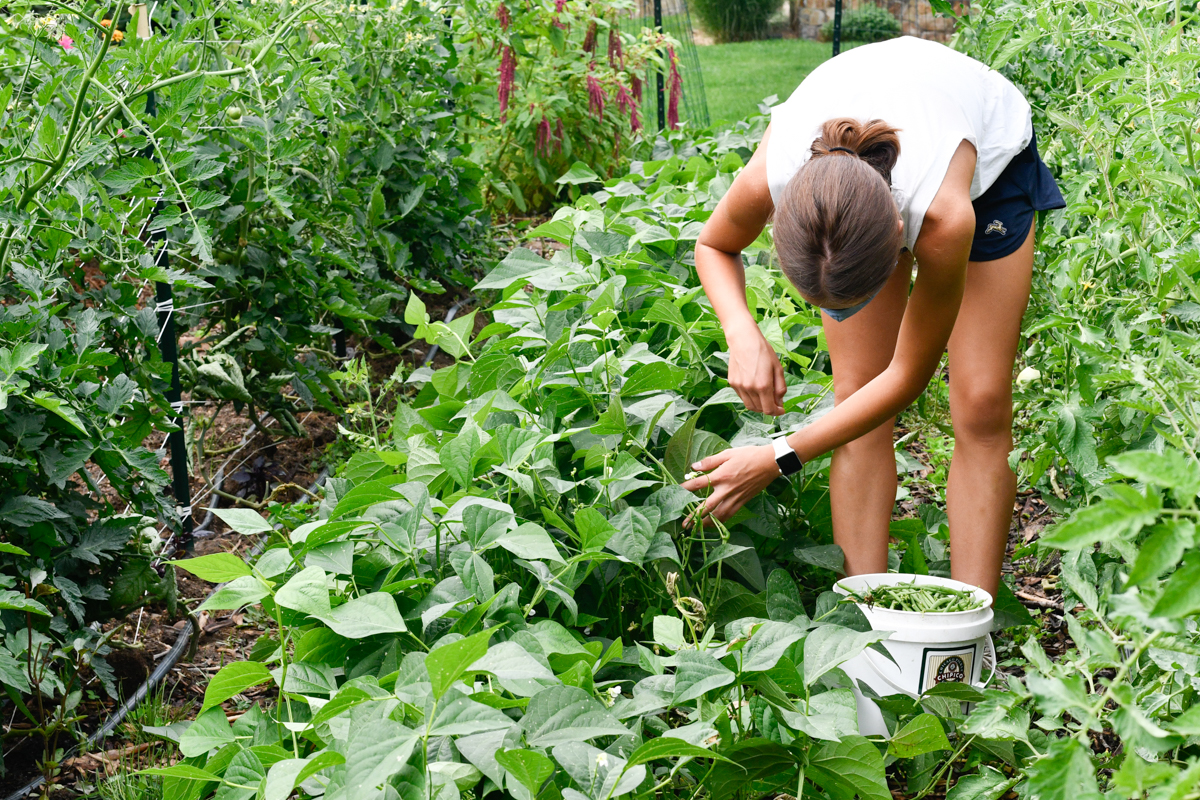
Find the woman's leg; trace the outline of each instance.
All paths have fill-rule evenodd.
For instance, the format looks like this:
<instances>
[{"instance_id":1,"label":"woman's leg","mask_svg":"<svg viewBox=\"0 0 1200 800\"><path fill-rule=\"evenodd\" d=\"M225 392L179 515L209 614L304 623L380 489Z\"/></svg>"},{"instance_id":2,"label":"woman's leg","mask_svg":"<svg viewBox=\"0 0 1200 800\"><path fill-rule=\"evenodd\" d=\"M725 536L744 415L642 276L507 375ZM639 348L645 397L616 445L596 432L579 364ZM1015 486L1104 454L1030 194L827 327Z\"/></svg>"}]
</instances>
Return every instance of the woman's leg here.
<instances>
[{"instance_id":1,"label":"woman's leg","mask_svg":"<svg viewBox=\"0 0 1200 800\"><path fill-rule=\"evenodd\" d=\"M955 443L947 489L953 577L996 594L1011 522L1017 481L1007 462L1012 446L1012 373L1019 341L1021 323L1030 295L1034 248L1033 228L1021 248L1010 255L994 261L969 263L965 291L958 319L949 341L949 388Z\"/></svg>"},{"instance_id":2,"label":"woman's leg","mask_svg":"<svg viewBox=\"0 0 1200 800\"><path fill-rule=\"evenodd\" d=\"M897 478L893 445L894 420L890 420L873 431L834 451L830 475L830 491L835 541L845 552L845 571L847 575L887 571L888 527L895 501ZM833 370L836 403L840 403L883 371L892 359L909 292L912 270L912 258L904 253L890 281L865 308L843 322L836 322L826 315L822 317Z\"/></svg>"}]
</instances>

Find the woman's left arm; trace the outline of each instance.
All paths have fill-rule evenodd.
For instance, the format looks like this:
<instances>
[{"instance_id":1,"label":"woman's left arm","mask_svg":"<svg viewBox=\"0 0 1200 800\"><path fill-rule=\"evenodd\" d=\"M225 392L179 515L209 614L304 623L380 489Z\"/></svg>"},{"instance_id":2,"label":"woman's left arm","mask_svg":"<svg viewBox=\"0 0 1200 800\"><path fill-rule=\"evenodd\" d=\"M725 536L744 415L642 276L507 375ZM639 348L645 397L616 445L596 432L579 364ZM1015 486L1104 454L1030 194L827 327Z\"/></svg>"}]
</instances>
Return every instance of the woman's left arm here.
<instances>
[{"instance_id":1,"label":"woman's left arm","mask_svg":"<svg viewBox=\"0 0 1200 800\"><path fill-rule=\"evenodd\" d=\"M903 317L894 356L886 369L816 422L788 436L788 442L804 463L871 431L899 413L921 394L939 363L955 323L963 294L968 259L976 223L969 193L976 160L974 147L964 141L957 151L938 192L925 215L915 249L920 269ZM780 475L770 445L728 449L693 466L706 474L681 484L690 492L711 488L704 511L724 521Z\"/></svg>"}]
</instances>

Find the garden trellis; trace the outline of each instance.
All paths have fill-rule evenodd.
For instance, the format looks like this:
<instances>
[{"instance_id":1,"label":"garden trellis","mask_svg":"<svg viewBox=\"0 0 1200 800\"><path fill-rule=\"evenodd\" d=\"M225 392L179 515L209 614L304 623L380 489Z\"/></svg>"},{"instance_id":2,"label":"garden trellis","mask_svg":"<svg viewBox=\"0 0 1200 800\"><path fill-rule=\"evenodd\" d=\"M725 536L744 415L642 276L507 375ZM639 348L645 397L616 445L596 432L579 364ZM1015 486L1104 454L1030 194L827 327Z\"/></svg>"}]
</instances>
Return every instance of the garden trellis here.
<instances>
[{"instance_id":1,"label":"garden trellis","mask_svg":"<svg viewBox=\"0 0 1200 800\"><path fill-rule=\"evenodd\" d=\"M687 0L637 0L636 11L620 19L621 28L630 33L637 33L644 28L655 28L660 25L663 32L679 42L679 68L682 78L681 121L688 121L692 127L704 127L710 124L710 119L702 72L696 50L695 35ZM660 128L665 125L665 105L660 113L658 96L652 90L644 95L642 106L644 120L655 120ZM645 84L651 89L668 78L656 70L649 70ZM666 103L665 95L661 102Z\"/></svg>"}]
</instances>

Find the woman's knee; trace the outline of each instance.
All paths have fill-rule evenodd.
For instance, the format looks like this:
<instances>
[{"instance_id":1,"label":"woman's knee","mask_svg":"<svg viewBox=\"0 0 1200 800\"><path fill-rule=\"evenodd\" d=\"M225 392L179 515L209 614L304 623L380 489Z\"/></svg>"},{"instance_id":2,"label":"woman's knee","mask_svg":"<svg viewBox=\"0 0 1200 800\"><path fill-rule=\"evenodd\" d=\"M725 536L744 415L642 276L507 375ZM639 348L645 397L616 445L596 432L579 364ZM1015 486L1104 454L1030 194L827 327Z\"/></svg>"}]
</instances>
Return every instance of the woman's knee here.
<instances>
[{"instance_id":1,"label":"woman's knee","mask_svg":"<svg viewBox=\"0 0 1200 800\"><path fill-rule=\"evenodd\" d=\"M999 446L1011 449L1012 409L1011 384L990 385L980 382L965 386L954 387L951 377L951 412L956 441Z\"/></svg>"}]
</instances>

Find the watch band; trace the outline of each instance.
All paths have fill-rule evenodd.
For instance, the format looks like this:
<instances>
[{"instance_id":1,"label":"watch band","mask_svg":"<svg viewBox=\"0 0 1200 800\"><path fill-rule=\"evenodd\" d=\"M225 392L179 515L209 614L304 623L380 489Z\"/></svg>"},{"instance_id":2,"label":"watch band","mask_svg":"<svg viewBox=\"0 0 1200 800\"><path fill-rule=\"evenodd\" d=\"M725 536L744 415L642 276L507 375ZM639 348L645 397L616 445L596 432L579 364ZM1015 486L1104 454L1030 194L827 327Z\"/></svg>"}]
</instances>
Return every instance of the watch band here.
<instances>
[{"instance_id":1,"label":"watch band","mask_svg":"<svg viewBox=\"0 0 1200 800\"><path fill-rule=\"evenodd\" d=\"M803 462L788 443L785 435L773 440L773 447L776 463L782 476L789 476L798 472L803 468Z\"/></svg>"}]
</instances>

